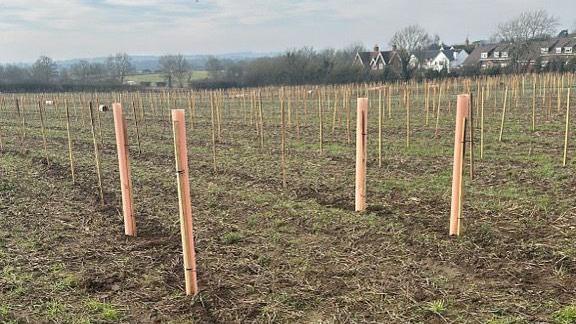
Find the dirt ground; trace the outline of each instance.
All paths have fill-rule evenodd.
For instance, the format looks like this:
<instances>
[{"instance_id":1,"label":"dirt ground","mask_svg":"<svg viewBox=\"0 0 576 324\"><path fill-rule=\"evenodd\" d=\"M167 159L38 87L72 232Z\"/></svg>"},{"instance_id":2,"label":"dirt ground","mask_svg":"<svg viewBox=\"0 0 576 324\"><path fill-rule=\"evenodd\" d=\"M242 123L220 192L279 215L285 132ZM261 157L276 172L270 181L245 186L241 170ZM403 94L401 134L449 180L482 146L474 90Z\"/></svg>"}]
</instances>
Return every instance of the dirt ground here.
<instances>
[{"instance_id":1,"label":"dirt ground","mask_svg":"<svg viewBox=\"0 0 576 324\"><path fill-rule=\"evenodd\" d=\"M299 137L293 124L288 129L287 189L282 186L278 124L271 114L265 128L265 147L262 151L255 128L230 104L223 114L222 137L217 144L217 173L213 173L210 110L201 104L194 130L188 125L190 171L200 293L194 298L185 296L171 127L160 115L141 120L142 155L136 154L133 118L129 116L132 168L139 237L124 237L112 115L102 114L102 167L106 206L100 208L89 124L73 112L73 128L77 183L72 185L68 165L66 131L61 112L47 110L49 164L45 158L38 116L30 108L25 140L21 139L22 125L9 105L0 110L0 131L4 146L0 160L0 321L7 323L244 323L248 322L323 323L519 323L549 322L568 323L576 318L576 187L574 149L570 150L568 167L561 166L564 118L561 112L548 120L539 114L537 132L532 132L523 102L509 111L503 142L498 143L501 98L487 109L484 159L479 160L479 132L476 128L475 179L466 178L462 237L448 237L453 136L453 108L441 117L439 135L435 136L434 119L425 127L422 108L413 108L411 148L405 148L405 113L400 106L384 122L383 166L377 167L377 102L372 101L370 115L368 178L368 212L354 213L354 145L347 143L343 114L338 113L337 126L333 133L331 108L326 107L324 152L319 153L317 117L302 115Z\"/></svg>"}]
</instances>

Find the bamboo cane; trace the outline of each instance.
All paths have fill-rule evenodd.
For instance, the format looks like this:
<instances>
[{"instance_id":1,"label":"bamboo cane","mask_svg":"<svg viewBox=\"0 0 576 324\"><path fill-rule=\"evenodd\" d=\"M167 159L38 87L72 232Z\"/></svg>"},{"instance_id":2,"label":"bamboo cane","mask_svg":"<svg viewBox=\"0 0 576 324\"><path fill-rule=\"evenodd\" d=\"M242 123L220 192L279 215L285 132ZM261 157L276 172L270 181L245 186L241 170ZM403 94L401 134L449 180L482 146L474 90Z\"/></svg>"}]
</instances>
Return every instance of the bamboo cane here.
<instances>
[{"instance_id":1,"label":"bamboo cane","mask_svg":"<svg viewBox=\"0 0 576 324\"><path fill-rule=\"evenodd\" d=\"M47 143L45 126L43 110L42 107L41 102L38 102L38 108L40 117L41 125L41 129L43 144L46 162L48 166L50 166L50 162L49 158L48 151Z\"/></svg>"},{"instance_id":2,"label":"bamboo cane","mask_svg":"<svg viewBox=\"0 0 576 324\"><path fill-rule=\"evenodd\" d=\"M571 88L568 88L567 98L566 113L565 135L564 144L563 167L564 166L566 166L567 162L568 142L569 135L570 115L570 100Z\"/></svg>"},{"instance_id":3,"label":"bamboo cane","mask_svg":"<svg viewBox=\"0 0 576 324\"><path fill-rule=\"evenodd\" d=\"M93 111L93 106L91 100L89 103L90 122L91 124L91 130L93 141L95 161L98 185L100 199L100 203L103 208L105 203L104 200L104 195L103 191L101 171L100 162L100 156L97 139L94 120Z\"/></svg>"},{"instance_id":4,"label":"bamboo cane","mask_svg":"<svg viewBox=\"0 0 576 324\"><path fill-rule=\"evenodd\" d=\"M322 100L320 92L319 91L318 98L318 107L319 127L319 146L320 154L324 153L323 152L323 117Z\"/></svg>"},{"instance_id":5,"label":"bamboo cane","mask_svg":"<svg viewBox=\"0 0 576 324\"><path fill-rule=\"evenodd\" d=\"M285 113L284 92L282 89L281 98L281 104L280 102L281 110L281 164L282 180L283 188L285 189L287 188L286 169L286 136Z\"/></svg>"},{"instance_id":6,"label":"bamboo cane","mask_svg":"<svg viewBox=\"0 0 576 324\"><path fill-rule=\"evenodd\" d=\"M481 131L480 138L480 159L482 160L484 157L484 107L485 93L485 89L486 88L482 87L481 94L481 98L480 125L480 133Z\"/></svg>"},{"instance_id":7,"label":"bamboo cane","mask_svg":"<svg viewBox=\"0 0 576 324\"><path fill-rule=\"evenodd\" d=\"M382 94L382 90L380 90L379 93L379 112L378 123L379 121L378 128L378 166L382 168L382 136L383 116L383 109Z\"/></svg>"},{"instance_id":8,"label":"bamboo cane","mask_svg":"<svg viewBox=\"0 0 576 324\"><path fill-rule=\"evenodd\" d=\"M217 172L216 151L216 130L215 109L215 105L214 100L215 102L214 94L210 94L211 116L211 121L212 129L211 127L212 139L212 148L213 164L213 168L215 174Z\"/></svg>"},{"instance_id":9,"label":"bamboo cane","mask_svg":"<svg viewBox=\"0 0 576 324\"><path fill-rule=\"evenodd\" d=\"M138 119L136 111L135 101L132 101L132 108L135 125L136 133L137 144L138 150L138 154L140 155L142 154L140 138L140 133Z\"/></svg>"},{"instance_id":10,"label":"bamboo cane","mask_svg":"<svg viewBox=\"0 0 576 324\"><path fill-rule=\"evenodd\" d=\"M68 102L66 99L64 102L65 109L66 123L67 133L69 158L72 183L75 184L75 170L74 163L73 148L73 144L71 134L70 115L69 111Z\"/></svg>"},{"instance_id":11,"label":"bamboo cane","mask_svg":"<svg viewBox=\"0 0 576 324\"><path fill-rule=\"evenodd\" d=\"M499 136L499 142L502 142L503 132L505 120L506 110L508 94L508 87L506 87L505 91L503 108L502 111L501 124Z\"/></svg>"}]
</instances>

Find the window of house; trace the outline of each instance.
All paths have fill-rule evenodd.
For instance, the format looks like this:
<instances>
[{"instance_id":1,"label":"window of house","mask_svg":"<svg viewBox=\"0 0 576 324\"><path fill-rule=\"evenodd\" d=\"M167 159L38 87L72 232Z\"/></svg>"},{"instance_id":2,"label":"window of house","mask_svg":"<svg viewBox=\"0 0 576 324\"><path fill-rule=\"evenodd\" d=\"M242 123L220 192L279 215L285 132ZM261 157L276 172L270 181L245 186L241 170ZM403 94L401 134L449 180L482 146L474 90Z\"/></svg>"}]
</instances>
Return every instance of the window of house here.
<instances>
[{"instance_id":1,"label":"window of house","mask_svg":"<svg viewBox=\"0 0 576 324\"><path fill-rule=\"evenodd\" d=\"M481 54L481 58L484 59L488 58L488 53L486 52L482 52Z\"/></svg>"},{"instance_id":2,"label":"window of house","mask_svg":"<svg viewBox=\"0 0 576 324\"><path fill-rule=\"evenodd\" d=\"M557 48L556 49L556 54L561 54L562 53L562 49L563 48L559 47Z\"/></svg>"},{"instance_id":3,"label":"window of house","mask_svg":"<svg viewBox=\"0 0 576 324\"><path fill-rule=\"evenodd\" d=\"M508 58L509 57L508 52L502 52L502 58Z\"/></svg>"},{"instance_id":4,"label":"window of house","mask_svg":"<svg viewBox=\"0 0 576 324\"><path fill-rule=\"evenodd\" d=\"M548 54L549 50L548 48L541 48L541 54Z\"/></svg>"},{"instance_id":5,"label":"window of house","mask_svg":"<svg viewBox=\"0 0 576 324\"><path fill-rule=\"evenodd\" d=\"M572 54L573 52L573 47L566 47L565 49L565 53L568 54Z\"/></svg>"},{"instance_id":6,"label":"window of house","mask_svg":"<svg viewBox=\"0 0 576 324\"><path fill-rule=\"evenodd\" d=\"M494 52L494 58L500 58L500 52Z\"/></svg>"}]
</instances>

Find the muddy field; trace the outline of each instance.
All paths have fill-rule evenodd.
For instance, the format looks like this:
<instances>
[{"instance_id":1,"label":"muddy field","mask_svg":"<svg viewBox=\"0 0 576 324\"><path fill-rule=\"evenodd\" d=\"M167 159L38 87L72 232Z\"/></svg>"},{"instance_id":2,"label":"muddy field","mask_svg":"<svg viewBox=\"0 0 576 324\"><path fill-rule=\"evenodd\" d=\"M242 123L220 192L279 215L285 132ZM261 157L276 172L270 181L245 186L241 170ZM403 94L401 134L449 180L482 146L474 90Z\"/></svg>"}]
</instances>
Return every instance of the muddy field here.
<instances>
[{"instance_id":1,"label":"muddy field","mask_svg":"<svg viewBox=\"0 0 576 324\"><path fill-rule=\"evenodd\" d=\"M334 115L333 88L322 102L323 152L319 148L318 89L304 98L291 91L290 122L287 126L287 188L283 188L280 160L279 89L267 89L263 101L264 149L250 100L231 93L223 95L220 136L216 145L216 173L213 169L211 112L206 93L196 93L194 125L188 124L188 145L200 294L194 298L185 297L172 133L168 118L168 107L188 108L188 93L173 93L171 100L158 93L158 102L149 102L149 94L124 94L122 99L128 119L138 238L124 237L118 167L111 112L96 115L96 133L101 152L105 207L100 207L87 106L91 94L44 94L41 99L26 93L19 114L12 95L4 95L0 110L0 131L3 147L0 164L0 321L8 323L143 323L162 322L185 323L281 322L320 323L446 323L516 323L547 322L572 323L576 320L576 206L575 149L570 142L567 167L562 166L567 88L561 88L561 106L557 105L557 88L536 91L536 131L531 131L532 85L510 92L502 142L498 142L506 80L492 80L485 104L484 157L480 160L480 128L475 128L475 179L465 179L463 232L461 238L448 237L456 96L463 88L452 86L442 99L436 132L436 109L430 109L426 126L424 87L410 84L410 148L406 148L406 112L401 85L393 89L390 112L385 91L383 101L383 165L378 168L378 90L369 91L371 102L369 110L368 213L354 213L354 143L348 143L346 108L339 104ZM71 182L63 101L70 101L74 155L77 184ZM55 99L57 106L44 106L48 159L45 154L37 101ZM135 98L142 151L139 155L130 98ZM351 126L355 127L353 99L365 88L351 88ZM117 94L98 94L98 101L110 103Z\"/></svg>"}]
</instances>

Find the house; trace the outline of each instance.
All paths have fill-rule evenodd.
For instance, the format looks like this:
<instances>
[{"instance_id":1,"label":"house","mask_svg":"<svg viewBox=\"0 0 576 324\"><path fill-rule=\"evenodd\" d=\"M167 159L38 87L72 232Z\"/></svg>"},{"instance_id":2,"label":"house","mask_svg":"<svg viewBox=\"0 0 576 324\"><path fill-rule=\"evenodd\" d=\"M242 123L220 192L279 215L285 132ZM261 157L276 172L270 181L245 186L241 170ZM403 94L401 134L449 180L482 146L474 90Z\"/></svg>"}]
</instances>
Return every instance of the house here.
<instances>
[{"instance_id":1,"label":"house","mask_svg":"<svg viewBox=\"0 0 576 324\"><path fill-rule=\"evenodd\" d=\"M413 68L420 68L432 70L439 72L445 70L449 73L452 71L461 67L469 54L463 49L457 49L454 47L446 48L442 45L437 49L431 49L420 51L412 55L410 62L410 66Z\"/></svg>"},{"instance_id":2,"label":"house","mask_svg":"<svg viewBox=\"0 0 576 324\"><path fill-rule=\"evenodd\" d=\"M546 42L541 42L539 48L540 53L539 54L541 58L541 63L543 67L549 64L550 62L559 61L566 63L570 60L576 57L576 33L567 37L556 38Z\"/></svg>"},{"instance_id":3,"label":"house","mask_svg":"<svg viewBox=\"0 0 576 324\"><path fill-rule=\"evenodd\" d=\"M503 68L509 66L511 62L511 52L513 48L512 44L489 44L477 47L468 57L463 64L465 66L478 66L482 69L497 67Z\"/></svg>"},{"instance_id":4,"label":"house","mask_svg":"<svg viewBox=\"0 0 576 324\"><path fill-rule=\"evenodd\" d=\"M514 57L515 63L520 63L530 67L540 60L543 68L551 62L561 62L566 63L572 59L576 58L576 34L572 34L565 37L558 37L540 41L531 41L521 44L488 44L477 47L468 57L464 62L464 66L471 67L478 67L482 69L497 67L504 68L510 66Z\"/></svg>"},{"instance_id":5,"label":"house","mask_svg":"<svg viewBox=\"0 0 576 324\"><path fill-rule=\"evenodd\" d=\"M401 72L403 67L403 63L399 53L395 47L390 51L381 51L377 44L371 52L357 52L353 64L360 66L373 71L382 71L387 67L393 71L397 73Z\"/></svg>"}]
</instances>

